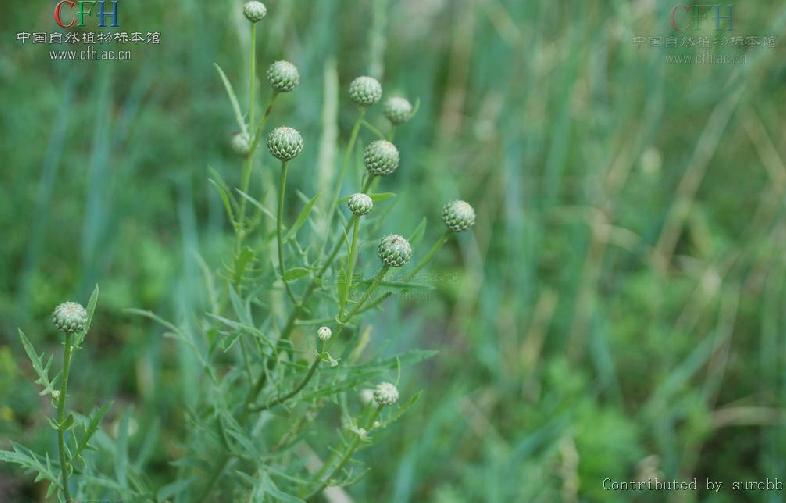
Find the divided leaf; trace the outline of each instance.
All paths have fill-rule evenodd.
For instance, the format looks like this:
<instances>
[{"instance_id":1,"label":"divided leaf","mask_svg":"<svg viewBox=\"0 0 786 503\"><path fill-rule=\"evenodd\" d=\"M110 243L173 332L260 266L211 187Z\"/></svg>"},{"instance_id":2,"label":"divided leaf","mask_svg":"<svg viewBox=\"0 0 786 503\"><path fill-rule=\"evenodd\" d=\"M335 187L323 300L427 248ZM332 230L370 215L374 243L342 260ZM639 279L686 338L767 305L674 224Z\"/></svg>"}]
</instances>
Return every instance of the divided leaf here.
<instances>
[{"instance_id":1,"label":"divided leaf","mask_svg":"<svg viewBox=\"0 0 786 503\"><path fill-rule=\"evenodd\" d=\"M34 370L39 378L34 382L40 385L44 389L38 394L42 396L49 395L54 396L57 392L55 385L56 378L51 380L49 378L48 373L52 363L52 357L51 355L44 361L44 354L38 355L32 344L20 328L18 331L25 351L31 361Z\"/></svg>"}]
</instances>

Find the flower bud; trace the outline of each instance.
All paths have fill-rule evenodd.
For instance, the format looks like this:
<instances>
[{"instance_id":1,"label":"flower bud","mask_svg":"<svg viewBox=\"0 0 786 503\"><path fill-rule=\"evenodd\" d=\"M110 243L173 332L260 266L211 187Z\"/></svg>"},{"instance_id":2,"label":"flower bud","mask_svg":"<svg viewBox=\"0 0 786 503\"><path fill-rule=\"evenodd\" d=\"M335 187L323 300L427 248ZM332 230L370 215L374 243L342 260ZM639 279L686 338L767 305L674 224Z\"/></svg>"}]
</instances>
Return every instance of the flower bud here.
<instances>
[{"instance_id":1,"label":"flower bud","mask_svg":"<svg viewBox=\"0 0 786 503\"><path fill-rule=\"evenodd\" d=\"M387 406L395 404L398 401L399 395L398 391L395 385L387 382L379 383L374 390L374 399L378 406Z\"/></svg>"},{"instance_id":2,"label":"flower bud","mask_svg":"<svg viewBox=\"0 0 786 503\"><path fill-rule=\"evenodd\" d=\"M269 82L274 90L278 92L288 92L293 90L299 83L300 77L296 66L288 61L281 60L273 63L269 68L266 75Z\"/></svg>"},{"instance_id":3,"label":"flower bud","mask_svg":"<svg viewBox=\"0 0 786 503\"><path fill-rule=\"evenodd\" d=\"M360 216L365 215L370 212L373 207L373 201L369 196L363 193L356 193L349 198L347 205L351 212L356 216Z\"/></svg>"},{"instance_id":4,"label":"flower bud","mask_svg":"<svg viewBox=\"0 0 786 503\"><path fill-rule=\"evenodd\" d=\"M378 246L378 254L383 263L390 267L400 267L406 264L410 261L412 253L411 245L403 236L395 235L389 235L381 239Z\"/></svg>"},{"instance_id":5,"label":"flower bud","mask_svg":"<svg viewBox=\"0 0 786 503\"><path fill-rule=\"evenodd\" d=\"M277 127L268 135L267 144L270 151L275 157L283 161L288 161L296 157L303 150L303 139L299 132L295 129L287 127Z\"/></svg>"},{"instance_id":6,"label":"flower bud","mask_svg":"<svg viewBox=\"0 0 786 503\"><path fill-rule=\"evenodd\" d=\"M254 0L244 3L243 9L243 13L246 18L252 23L256 23L262 19L266 15L267 11L265 5L261 2Z\"/></svg>"},{"instance_id":7,"label":"flower bud","mask_svg":"<svg viewBox=\"0 0 786 503\"><path fill-rule=\"evenodd\" d=\"M244 156L248 155L250 151L251 147L251 140L247 134L239 133L235 133L231 140L231 147L233 151L239 155Z\"/></svg>"},{"instance_id":8,"label":"flower bud","mask_svg":"<svg viewBox=\"0 0 786 503\"><path fill-rule=\"evenodd\" d=\"M52 322L59 330L66 334L72 334L80 332L84 330L86 325L88 316L87 312L83 306L77 303L71 302L65 302L57 306L52 315Z\"/></svg>"},{"instance_id":9,"label":"flower bud","mask_svg":"<svg viewBox=\"0 0 786 503\"><path fill-rule=\"evenodd\" d=\"M360 106L370 106L376 103L381 99L382 93L382 86L377 80L371 77L362 76L355 79L350 83L349 90L350 99Z\"/></svg>"},{"instance_id":10,"label":"flower bud","mask_svg":"<svg viewBox=\"0 0 786 503\"><path fill-rule=\"evenodd\" d=\"M471 205L462 200L456 200L448 203L443 207L442 218L448 229L454 232L459 232L467 229L475 224L475 212Z\"/></svg>"},{"instance_id":11,"label":"flower bud","mask_svg":"<svg viewBox=\"0 0 786 503\"><path fill-rule=\"evenodd\" d=\"M388 141L384 140L376 140L368 145L364 150L363 156L364 158L364 164L368 172L373 175L380 176L388 175L392 173L398 168L399 162L399 152L395 145Z\"/></svg>"},{"instance_id":12,"label":"flower bud","mask_svg":"<svg viewBox=\"0 0 786 503\"><path fill-rule=\"evenodd\" d=\"M396 125L404 123L410 119L413 109L411 103L405 98L397 96L389 97L384 105L384 114L392 124Z\"/></svg>"},{"instance_id":13,"label":"flower bud","mask_svg":"<svg viewBox=\"0 0 786 503\"><path fill-rule=\"evenodd\" d=\"M329 327L323 326L317 330L317 335L318 339L324 342L327 342L332 336L332 331Z\"/></svg>"}]
</instances>

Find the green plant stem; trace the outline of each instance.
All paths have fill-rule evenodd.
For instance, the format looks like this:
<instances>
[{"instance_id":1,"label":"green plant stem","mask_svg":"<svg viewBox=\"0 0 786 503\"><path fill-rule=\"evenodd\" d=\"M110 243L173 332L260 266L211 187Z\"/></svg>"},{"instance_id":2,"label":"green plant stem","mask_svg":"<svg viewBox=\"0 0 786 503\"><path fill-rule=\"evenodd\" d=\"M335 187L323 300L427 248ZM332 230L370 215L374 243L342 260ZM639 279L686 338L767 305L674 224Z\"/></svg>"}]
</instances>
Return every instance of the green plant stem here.
<instances>
[{"instance_id":1,"label":"green plant stem","mask_svg":"<svg viewBox=\"0 0 786 503\"><path fill-rule=\"evenodd\" d=\"M253 153L261 140L263 130L272 111L275 102L279 94L277 91L274 91L262 117L259 122L256 129L251 146L250 153Z\"/></svg>"},{"instance_id":2,"label":"green plant stem","mask_svg":"<svg viewBox=\"0 0 786 503\"><path fill-rule=\"evenodd\" d=\"M286 394L279 397L267 403L258 406L250 407L249 410L255 412L260 412L269 409L290 399L297 395L310 381L315 374L320 362L320 358L318 354L316 358L310 367L306 375L296 387Z\"/></svg>"},{"instance_id":3,"label":"green plant stem","mask_svg":"<svg viewBox=\"0 0 786 503\"><path fill-rule=\"evenodd\" d=\"M358 117L354 123L346 151L345 151L341 167L337 178L331 205L326 218L326 223L329 229L337 209L340 196L343 179L349 166L360 128L366 113L366 109L361 107ZM323 251L329 239L329 235L322 246Z\"/></svg>"},{"instance_id":4,"label":"green plant stem","mask_svg":"<svg viewBox=\"0 0 786 503\"><path fill-rule=\"evenodd\" d=\"M361 192L366 194L376 177L377 176L369 173L366 177L363 183Z\"/></svg>"},{"instance_id":5,"label":"green plant stem","mask_svg":"<svg viewBox=\"0 0 786 503\"><path fill-rule=\"evenodd\" d=\"M57 409L58 427L58 443L63 491L64 497L67 503L72 501L68 485L68 463L65 444L65 428L63 427L65 420L65 412L67 389L69 373L73 351L73 334L66 334L63 361L62 379L60 385L60 393L58 399Z\"/></svg>"},{"instance_id":6,"label":"green plant stem","mask_svg":"<svg viewBox=\"0 0 786 503\"><path fill-rule=\"evenodd\" d=\"M282 160L281 169L280 182L278 200L277 225L277 242L279 270L283 284L288 295L295 306L299 305L288 281L285 277L285 261L283 235L283 218L285 195L287 174L288 172L288 163Z\"/></svg>"},{"instance_id":7,"label":"green plant stem","mask_svg":"<svg viewBox=\"0 0 786 503\"><path fill-rule=\"evenodd\" d=\"M404 281L409 281L432 260L435 254L442 248L449 238L451 234L449 230L445 230L441 237L437 240L429 251L405 277Z\"/></svg>"},{"instance_id":8,"label":"green plant stem","mask_svg":"<svg viewBox=\"0 0 786 503\"><path fill-rule=\"evenodd\" d=\"M251 30L251 37L248 66L249 70L248 100L249 106L248 112L249 120L249 125L254 124L255 108L255 96L256 60L255 56L256 50L256 24L252 23ZM244 193L248 193L248 189L250 182L250 176L252 171L254 150L252 148L244 160L241 176L241 189ZM241 205L239 215L240 238L238 244L242 244L246 231L244 226L245 222L246 203L245 198L241 198Z\"/></svg>"},{"instance_id":9,"label":"green plant stem","mask_svg":"<svg viewBox=\"0 0 786 503\"><path fill-rule=\"evenodd\" d=\"M365 303L371 296L378 287L391 266L384 265L373 279L371 284L356 305L354 309L349 312L346 317L339 317L339 322L342 327L358 313Z\"/></svg>"},{"instance_id":10,"label":"green plant stem","mask_svg":"<svg viewBox=\"0 0 786 503\"><path fill-rule=\"evenodd\" d=\"M364 119L361 124L374 134L380 139L385 139L385 135L377 128Z\"/></svg>"},{"instance_id":11,"label":"green plant stem","mask_svg":"<svg viewBox=\"0 0 786 503\"><path fill-rule=\"evenodd\" d=\"M350 251L348 255L345 278L346 284L345 288L342 292L340 300L339 320L343 317L346 302L350 292L352 284L355 263L357 259L359 236L359 231L360 217L354 216L352 220L352 226L353 230L352 234L352 238L350 246Z\"/></svg>"},{"instance_id":12,"label":"green plant stem","mask_svg":"<svg viewBox=\"0 0 786 503\"><path fill-rule=\"evenodd\" d=\"M357 450L361 442L361 436L356 434L355 437L345 451L338 460L338 464L331 471L330 466L335 463L335 456L325 463L322 468L315 477L319 483L318 487L311 491L303 498L307 501L314 497L326 488L336 473L341 471ZM379 415L383 407L381 404L374 411L366 423L366 427L370 427ZM326 477L323 474L328 473Z\"/></svg>"}]
</instances>

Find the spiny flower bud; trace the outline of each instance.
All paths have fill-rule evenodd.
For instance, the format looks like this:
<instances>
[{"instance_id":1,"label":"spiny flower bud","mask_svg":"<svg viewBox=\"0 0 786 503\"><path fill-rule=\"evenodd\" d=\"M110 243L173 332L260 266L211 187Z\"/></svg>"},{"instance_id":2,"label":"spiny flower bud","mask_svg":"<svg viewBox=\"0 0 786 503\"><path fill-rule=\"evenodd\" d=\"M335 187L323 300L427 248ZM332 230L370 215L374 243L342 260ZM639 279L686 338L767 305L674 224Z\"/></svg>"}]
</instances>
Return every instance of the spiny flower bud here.
<instances>
[{"instance_id":1,"label":"spiny flower bud","mask_svg":"<svg viewBox=\"0 0 786 503\"><path fill-rule=\"evenodd\" d=\"M388 141L384 140L376 140L368 145L364 150L364 164L369 173L373 175L382 176L391 174L398 168L399 162L399 152L395 145Z\"/></svg>"},{"instance_id":2,"label":"spiny flower bud","mask_svg":"<svg viewBox=\"0 0 786 503\"><path fill-rule=\"evenodd\" d=\"M387 382L379 383L374 390L374 399L378 406L387 406L395 404L398 401L399 395L398 391L395 385Z\"/></svg>"},{"instance_id":3,"label":"spiny flower bud","mask_svg":"<svg viewBox=\"0 0 786 503\"><path fill-rule=\"evenodd\" d=\"M373 207L373 202L370 196L363 193L356 193L351 196L347 203L347 205L351 212L356 216L361 216L370 212Z\"/></svg>"},{"instance_id":4,"label":"spiny flower bud","mask_svg":"<svg viewBox=\"0 0 786 503\"><path fill-rule=\"evenodd\" d=\"M443 207L442 218L448 229L454 232L459 232L467 229L475 224L475 212L471 205L462 200L456 200L448 203Z\"/></svg>"},{"instance_id":5,"label":"spiny flower bud","mask_svg":"<svg viewBox=\"0 0 786 503\"><path fill-rule=\"evenodd\" d=\"M288 92L293 90L299 83L300 77L296 66L288 61L281 60L273 63L269 68L266 75L269 82L274 90L278 92Z\"/></svg>"},{"instance_id":6,"label":"spiny flower bud","mask_svg":"<svg viewBox=\"0 0 786 503\"><path fill-rule=\"evenodd\" d=\"M332 337L332 331L329 327L323 326L317 330L317 336L321 341L326 342Z\"/></svg>"},{"instance_id":7,"label":"spiny flower bud","mask_svg":"<svg viewBox=\"0 0 786 503\"><path fill-rule=\"evenodd\" d=\"M381 239L378 246L378 255L385 265L392 267L400 267L408 263L411 259L412 251L410 243L403 236L395 235L389 235Z\"/></svg>"},{"instance_id":8,"label":"spiny flower bud","mask_svg":"<svg viewBox=\"0 0 786 503\"><path fill-rule=\"evenodd\" d=\"M245 156L250 152L251 146L251 142L249 136L246 134L241 133L237 133L232 136L231 142L231 147L234 152L240 155Z\"/></svg>"},{"instance_id":9,"label":"spiny flower bud","mask_svg":"<svg viewBox=\"0 0 786 503\"><path fill-rule=\"evenodd\" d=\"M283 161L288 161L296 157L303 150L303 139L299 132L295 129L287 127L277 127L268 135L267 144L270 151L275 157Z\"/></svg>"},{"instance_id":10,"label":"spiny flower bud","mask_svg":"<svg viewBox=\"0 0 786 503\"><path fill-rule=\"evenodd\" d=\"M252 23L256 23L262 19L266 15L267 11L265 5L261 2L254 0L244 3L243 9L243 13L246 18Z\"/></svg>"},{"instance_id":11,"label":"spiny flower bud","mask_svg":"<svg viewBox=\"0 0 786 503\"><path fill-rule=\"evenodd\" d=\"M397 96L388 98L384 105L384 114L392 124L396 125L404 123L410 119L413 109L411 103L405 98Z\"/></svg>"},{"instance_id":12,"label":"spiny flower bud","mask_svg":"<svg viewBox=\"0 0 786 503\"><path fill-rule=\"evenodd\" d=\"M66 334L72 334L83 331L86 325L88 316L87 312L83 306L77 303L71 302L65 302L57 306L54 311L52 317L53 324L61 331Z\"/></svg>"},{"instance_id":13,"label":"spiny flower bud","mask_svg":"<svg viewBox=\"0 0 786 503\"><path fill-rule=\"evenodd\" d=\"M349 90L350 98L357 104L363 106L370 106L376 103L381 99L382 93L382 86L376 79L366 76L362 76L355 79L350 83Z\"/></svg>"}]
</instances>

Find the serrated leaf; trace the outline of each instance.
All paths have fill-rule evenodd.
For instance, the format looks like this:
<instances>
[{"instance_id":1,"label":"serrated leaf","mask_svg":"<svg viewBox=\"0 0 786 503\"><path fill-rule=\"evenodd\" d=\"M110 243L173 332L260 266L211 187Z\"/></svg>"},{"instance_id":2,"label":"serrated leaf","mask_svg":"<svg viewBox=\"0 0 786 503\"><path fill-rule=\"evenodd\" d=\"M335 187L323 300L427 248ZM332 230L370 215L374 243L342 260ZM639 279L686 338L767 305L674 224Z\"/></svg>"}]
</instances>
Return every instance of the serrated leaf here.
<instances>
[{"instance_id":1,"label":"serrated leaf","mask_svg":"<svg viewBox=\"0 0 786 503\"><path fill-rule=\"evenodd\" d=\"M285 272L284 276L284 280L289 281L293 281L307 276L310 274L310 270L308 268L300 267L294 267Z\"/></svg>"},{"instance_id":2,"label":"serrated leaf","mask_svg":"<svg viewBox=\"0 0 786 503\"><path fill-rule=\"evenodd\" d=\"M220 66L214 63L216 69L223 83L233 109L235 116L237 122L241 132L243 135L248 136L248 130L238 101L231 84Z\"/></svg>"},{"instance_id":3,"label":"serrated leaf","mask_svg":"<svg viewBox=\"0 0 786 503\"><path fill-rule=\"evenodd\" d=\"M73 425L74 423L74 418L73 414L69 414L67 418L59 425L62 430L65 431L69 430Z\"/></svg>"},{"instance_id":4,"label":"serrated leaf","mask_svg":"<svg viewBox=\"0 0 786 503\"><path fill-rule=\"evenodd\" d=\"M319 194L317 194L307 202L300 212L295 222L288 230L284 238L284 242L286 242L296 235L300 228L304 225L308 218L313 208L319 197Z\"/></svg>"},{"instance_id":5,"label":"serrated leaf","mask_svg":"<svg viewBox=\"0 0 786 503\"><path fill-rule=\"evenodd\" d=\"M49 395L54 395L57 391L55 388L55 379L51 380L49 378L48 373L52 363L52 359L51 355L44 363L44 354L38 355L32 344L20 328L18 331L23 347L29 358L38 378L35 383L40 385L44 389L38 394L42 396Z\"/></svg>"},{"instance_id":6,"label":"serrated leaf","mask_svg":"<svg viewBox=\"0 0 786 503\"><path fill-rule=\"evenodd\" d=\"M389 418L386 423L390 424L396 421L400 418L411 408L418 402L422 394L422 391L418 391L418 392L411 396L409 400L405 404L401 405L394 415Z\"/></svg>"},{"instance_id":7,"label":"serrated leaf","mask_svg":"<svg viewBox=\"0 0 786 503\"><path fill-rule=\"evenodd\" d=\"M81 458L81 456L84 451L92 449L92 447L89 443L93 436L99 428L101 421L110 408L112 403L107 403L98 408L94 409L90 416L90 420L81 436L78 440L74 458Z\"/></svg>"},{"instance_id":8,"label":"serrated leaf","mask_svg":"<svg viewBox=\"0 0 786 503\"><path fill-rule=\"evenodd\" d=\"M254 259L254 255L253 251L250 247L246 246L240 251L240 255L236 259L235 263L234 280L235 284L239 284L242 279L248 265Z\"/></svg>"},{"instance_id":9,"label":"serrated leaf","mask_svg":"<svg viewBox=\"0 0 786 503\"><path fill-rule=\"evenodd\" d=\"M35 481L44 480L49 480L56 487L60 487L60 480L59 475L55 473L47 456L43 457L39 456L32 451L18 444L12 442L12 451L0 450L0 461L15 464L21 467L25 470L36 473Z\"/></svg>"},{"instance_id":10,"label":"serrated leaf","mask_svg":"<svg viewBox=\"0 0 786 503\"><path fill-rule=\"evenodd\" d=\"M260 498L255 501L265 501L269 499L264 496L270 496L275 501L279 501L285 503L304 503L304 500L283 491L279 488L277 486L269 475L265 471L260 471L256 481L256 486L254 489L254 497Z\"/></svg>"}]
</instances>

